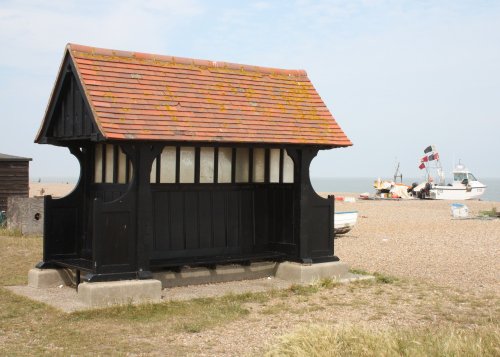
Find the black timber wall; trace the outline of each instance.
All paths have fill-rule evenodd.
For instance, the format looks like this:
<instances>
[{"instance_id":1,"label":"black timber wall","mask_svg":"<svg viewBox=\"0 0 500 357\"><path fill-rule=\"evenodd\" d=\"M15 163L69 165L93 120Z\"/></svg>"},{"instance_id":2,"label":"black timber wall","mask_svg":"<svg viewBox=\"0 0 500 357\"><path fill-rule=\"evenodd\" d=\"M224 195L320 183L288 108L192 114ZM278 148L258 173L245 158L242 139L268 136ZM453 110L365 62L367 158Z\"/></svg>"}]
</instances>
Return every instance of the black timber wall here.
<instances>
[{"instance_id":1,"label":"black timber wall","mask_svg":"<svg viewBox=\"0 0 500 357\"><path fill-rule=\"evenodd\" d=\"M0 161L0 210L5 211L7 208L7 198L10 196L14 196L29 197L29 161Z\"/></svg>"},{"instance_id":2,"label":"black timber wall","mask_svg":"<svg viewBox=\"0 0 500 357\"><path fill-rule=\"evenodd\" d=\"M66 77L63 83L61 94L55 108L51 119L49 131L46 136L50 138L65 139L87 139L93 136L97 135L97 129L89 113L89 109L86 105L79 86L73 74L69 73Z\"/></svg>"},{"instance_id":3,"label":"black timber wall","mask_svg":"<svg viewBox=\"0 0 500 357\"><path fill-rule=\"evenodd\" d=\"M162 260L183 259L187 262L196 257L208 257L234 255L250 255L276 250L274 245L284 245L293 251L297 250L294 232L293 184L257 185L210 185L210 188L205 185L160 185L152 185L153 211L153 242L151 256L153 264L160 265Z\"/></svg>"}]
</instances>

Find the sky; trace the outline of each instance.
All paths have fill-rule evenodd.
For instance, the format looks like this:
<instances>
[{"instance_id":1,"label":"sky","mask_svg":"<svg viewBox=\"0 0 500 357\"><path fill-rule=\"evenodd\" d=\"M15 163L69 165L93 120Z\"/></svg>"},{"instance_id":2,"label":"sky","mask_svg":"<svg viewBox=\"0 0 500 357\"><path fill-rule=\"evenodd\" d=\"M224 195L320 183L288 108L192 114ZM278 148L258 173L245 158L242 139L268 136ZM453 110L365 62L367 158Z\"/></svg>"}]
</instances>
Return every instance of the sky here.
<instances>
[{"instance_id":1,"label":"sky","mask_svg":"<svg viewBox=\"0 0 500 357\"><path fill-rule=\"evenodd\" d=\"M449 172L459 159L478 177L500 177L499 143L500 139L500 1L420 0L257 1L145 0L74 1L64 0L38 1L0 1L0 153L34 158L30 165L30 177L77 177L79 173L78 161L65 148L34 144L63 55L67 42L107 48L290 69L305 69L310 79L341 127L353 143L353 147L321 151L311 164L311 177L392 177L397 161L405 177L417 177L423 173L417 168L424 148L432 144L436 146L445 170Z\"/></svg>"}]
</instances>

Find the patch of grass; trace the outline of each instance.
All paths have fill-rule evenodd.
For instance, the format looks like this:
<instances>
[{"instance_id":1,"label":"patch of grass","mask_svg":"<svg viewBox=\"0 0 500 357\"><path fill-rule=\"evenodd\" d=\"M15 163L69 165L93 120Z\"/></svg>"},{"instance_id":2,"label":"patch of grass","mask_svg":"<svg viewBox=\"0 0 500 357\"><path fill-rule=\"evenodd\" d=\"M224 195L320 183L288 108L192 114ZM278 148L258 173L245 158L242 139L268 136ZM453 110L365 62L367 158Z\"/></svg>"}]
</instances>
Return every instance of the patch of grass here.
<instances>
[{"instance_id":1,"label":"patch of grass","mask_svg":"<svg viewBox=\"0 0 500 357\"><path fill-rule=\"evenodd\" d=\"M350 273L360 275L373 275L368 272L364 270L360 269L353 268L349 270Z\"/></svg>"},{"instance_id":2,"label":"patch of grass","mask_svg":"<svg viewBox=\"0 0 500 357\"><path fill-rule=\"evenodd\" d=\"M320 279L316 284L321 288L326 289L330 289L335 287L339 285L340 283L337 281L333 279L329 278L322 278L324 279Z\"/></svg>"},{"instance_id":3,"label":"patch of grass","mask_svg":"<svg viewBox=\"0 0 500 357\"><path fill-rule=\"evenodd\" d=\"M308 296L316 293L323 289L331 289L341 284L337 281L330 278L322 278L311 284L303 285L305 284L293 284L285 291L294 295L304 296ZM283 295L280 296L284 297Z\"/></svg>"},{"instance_id":4,"label":"patch of grass","mask_svg":"<svg viewBox=\"0 0 500 357\"><path fill-rule=\"evenodd\" d=\"M290 311L291 307L290 308L290 304L286 304L285 302L279 302L281 303L277 303L267 306L261 310L261 313L265 315L276 315L286 311Z\"/></svg>"},{"instance_id":5,"label":"patch of grass","mask_svg":"<svg viewBox=\"0 0 500 357\"><path fill-rule=\"evenodd\" d=\"M361 275L367 275L374 276L377 283L390 284L401 281L397 278L386 274L377 272L371 273L361 269L357 269L355 268L348 271L351 273ZM360 283L370 283L370 280L361 280Z\"/></svg>"},{"instance_id":6,"label":"patch of grass","mask_svg":"<svg viewBox=\"0 0 500 357\"><path fill-rule=\"evenodd\" d=\"M12 230L13 229L8 229L4 227L0 227L0 236L7 237L21 237L23 236L20 230L16 229Z\"/></svg>"},{"instance_id":7,"label":"patch of grass","mask_svg":"<svg viewBox=\"0 0 500 357\"><path fill-rule=\"evenodd\" d=\"M479 215L483 216L492 217L500 217L500 212L498 212L496 207L492 207L492 209L488 211L481 211L480 210Z\"/></svg>"},{"instance_id":8,"label":"patch of grass","mask_svg":"<svg viewBox=\"0 0 500 357\"><path fill-rule=\"evenodd\" d=\"M138 305L130 304L106 308L83 311L73 313L70 318L74 321L82 321L113 320L118 323L123 322L129 322L148 323L162 321L168 321L172 322L179 328L187 332L197 332L220 324L227 323L241 317L249 314L249 310L243 306L243 301L247 301L248 296L242 298L237 295L229 295L221 298L210 298L196 299L185 301L172 301L154 304L142 304Z\"/></svg>"},{"instance_id":9,"label":"patch of grass","mask_svg":"<svg viewBox=\"0 0 500 357\"><path fill-rule=\"evenodd\" d=\"M5 322L12 319L21 319L30 317L33 313L37 313L46 309L50 309L45 304L33 301L33 300L17 295L6 289L0 286L0 321Z\"/></svg>"},{"instance_id":10,"label":"patch of grass","mask_svg":"<svg viewBox=\"0 0 500 357\"><path fill-rule=\"evenodd\" d=\"M289 287L288 291L289 291L295 295L304 296L308 296L312 294L317 293L319 290L319 286L315 284L305 285L297 284L293 284Z\"/></svg>"},{"instance_id":11,"label":"patch of grass","mask_svg":"<svg viewBox=\"0 0 500 357\"><path fill-rule=\"evenodd\" d=\"M371 330L359 327L347 327L336 329L322 325L315 325L305 327L291 334L282 337L279 342L266 353L267 357L279 356L395 356L498 356L500 352L500 335L498 326L486 328L476 328L467 330L450 327L431 327L427 328L398 330L394 329L380 330Z\"/></svg>"},{"instance_id":12,"label":"patch of grass","mask_svg":"<svg viewBox=\"0 0 500 357\"><path fill-rule=\"evenodd\" d=\"M271 291L267 292L259 292L255 293L251 292L236 294L231 293L223 297L223 299L229 300L242 303L264 303L268 301L275 295L275 291Z\"/></svg>"},{"instance_id":13,"label":"patch of grass","mask_svg":"<svg viewBox=\"0 0 500 357\"><path fill-rule=\"evenodd\" d=\"M29 269L33 268L42 258L41 249L42 251L42 239L37 237L0 236L0 286L17 285L27 284L27 277Z\"/></svg>"},{"instance_id":14,"label":"patch of grass","mask_svg":"<svg viewBox=\"0 0 500 357\"><path fill-rule=\"evenodd\" d=\"M374 275L377 282L380 283L387 284L391 284L398 281L399 280L395 277L388 275L376 272L372 275Z\"/></svg>"},{"instance_id":15,"label":"patch of grass","mask_svg":"<svg viewBox=\"0 0 500 357\"><path fill-rule=\"evenodd\" d=\"M0 336L11 336L4 347L6 355L38 355L49 354L64 355L78 355L82 353L96 355L147 354L154 351L163 355L176 355L181 348L172 343L167 346L159 346L149 341L148 336L163 336L162 340L184 333L199 333L221 325L228 324L249 314L238 295L218 298L136 305L131 304L65 314L47 306L16 295L4 288L0 288ZM186 355L187 351L179 354Z\"/></svg>"}]
</instances>

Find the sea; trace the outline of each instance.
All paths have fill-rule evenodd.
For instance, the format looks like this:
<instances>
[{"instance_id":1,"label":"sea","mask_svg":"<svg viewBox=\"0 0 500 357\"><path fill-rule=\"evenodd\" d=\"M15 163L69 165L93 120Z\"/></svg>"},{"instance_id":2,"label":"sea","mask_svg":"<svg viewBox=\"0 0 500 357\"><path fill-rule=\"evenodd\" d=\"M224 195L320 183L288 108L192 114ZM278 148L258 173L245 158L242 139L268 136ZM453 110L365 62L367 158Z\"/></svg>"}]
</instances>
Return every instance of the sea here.
<instances>
[{"instance_id":1,"label":"sea","mask_svg":"<svg viewBox=\"0 0 500 357\"><path fill-rule=\"evenodd\" d=\"M316 192L343 192L362 193L366 192L370 193L374 193L373 184L375 180L374 178L362 178L358 177L346 178L341 178L311 177L312 185ZM487 187L485 193L479 198L483 201L491 201L500 202L500 178L481 178L480 182L484 183ZM423 179L413 178L404 178L403 183L410 185L414 182L420 183Z\"/></svg>"},{"instance_id":2,"label":"sea","mask_svg":"<svg viewBox=\"0 0 500 357\"><path fill-rule=\"evenodd\" d=\"M359 177L347 177L343 178L329 177L311 177L312 185L316 192L345 192L362 193L366 192L370 193L374 193L373 183L374 183L375 178ZM500 202L500 178L482 178L479 180L487 186L487 188L481 199L483 201L491 201ZM33 177L30 179L36 183L39 179L41 182L62 183L76 183L78 178L72 177L43 177L39 178ZM418 183L422 182L422 178L404 178L404 183L410 185L414 182Z\"/></svg>"}]
</instances>

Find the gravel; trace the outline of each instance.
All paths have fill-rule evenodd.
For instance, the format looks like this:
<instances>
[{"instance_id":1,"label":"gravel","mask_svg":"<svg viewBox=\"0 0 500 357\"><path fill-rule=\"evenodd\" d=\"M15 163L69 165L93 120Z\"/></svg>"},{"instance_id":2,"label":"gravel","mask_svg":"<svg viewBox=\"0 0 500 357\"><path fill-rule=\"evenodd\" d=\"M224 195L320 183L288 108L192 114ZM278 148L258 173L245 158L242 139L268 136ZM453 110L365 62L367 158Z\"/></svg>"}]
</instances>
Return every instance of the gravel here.
<instances>
[{"instance_id":1,"label":"gravel","mask_svg":"<svg viewBox=\"0 0 500 357\"><path fill-rule=\"evenodd\" d=\"M335 211L359 210L358 223L348 234L338 237L335 242L335 254L353 268L363 269L369 272L378 272L396 276L420 279L439 285L499 293L500 263L499 255L500 239L500 219L487 220L473 219L454 220L451 215L451 201L412 200L390 201L367 201L357 200L356 204L336 201ZM469 201L463 202L469 209L469 218L477 217L479 211L490 210L494 207L500 209L500 202Z\"/></svg>"}]
</instances>

